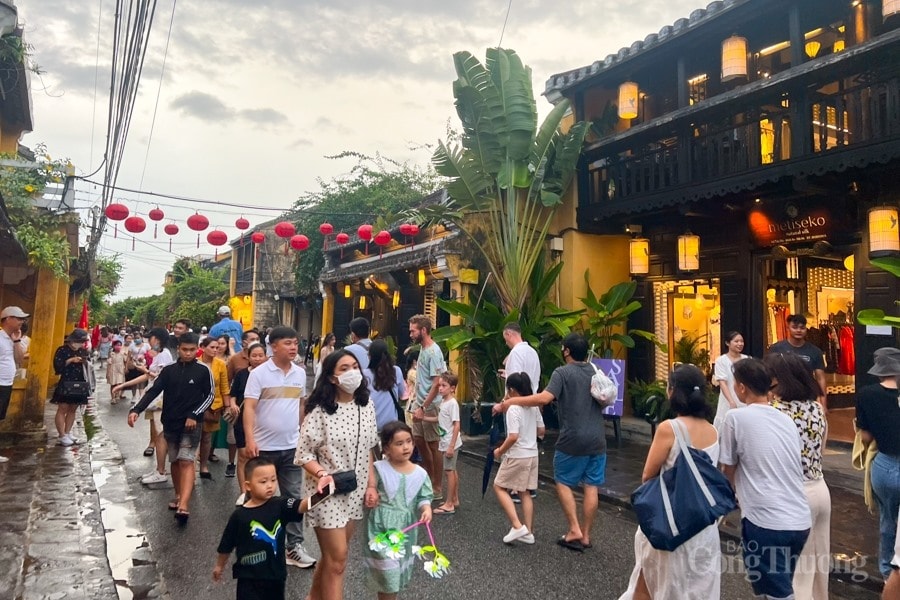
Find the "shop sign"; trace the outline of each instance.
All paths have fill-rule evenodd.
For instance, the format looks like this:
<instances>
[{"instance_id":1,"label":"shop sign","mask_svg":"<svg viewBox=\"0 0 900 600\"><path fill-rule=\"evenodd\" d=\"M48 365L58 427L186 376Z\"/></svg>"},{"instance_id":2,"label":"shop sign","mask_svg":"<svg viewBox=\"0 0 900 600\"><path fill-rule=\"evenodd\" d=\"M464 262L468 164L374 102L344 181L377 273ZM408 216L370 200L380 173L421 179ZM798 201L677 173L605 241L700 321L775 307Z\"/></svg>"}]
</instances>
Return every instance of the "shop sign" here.
<instances>
[{"instance_id":1,"label":"shop sign","mask_svg":"<svg viewBox=\"0 0 900 600\"><path fill-rule=\"evenodd\" d=\"M608 376L617 387L617 396L614 404L603 410L604 415L616 416L620 417L623 415L624 403L624 397L626 384L625 373L625 360L619 359L609 359L595 358L591 362L601 371Z\"/></svg>"},{"instance_id":2,"label":"shop sign","mask_svg":"<svg viewBox=\"0 0 900 600\"><path fill-rule=\"evenodd\" d=\"M751 235L756 245L764 247L821 240L827 238L832 229L832 217L827 208L801 209L794 205L788 203L783 210L778 210L776 214L760 208L752 210L749 215L749 224Z\"/></svg>"}]
</instances>

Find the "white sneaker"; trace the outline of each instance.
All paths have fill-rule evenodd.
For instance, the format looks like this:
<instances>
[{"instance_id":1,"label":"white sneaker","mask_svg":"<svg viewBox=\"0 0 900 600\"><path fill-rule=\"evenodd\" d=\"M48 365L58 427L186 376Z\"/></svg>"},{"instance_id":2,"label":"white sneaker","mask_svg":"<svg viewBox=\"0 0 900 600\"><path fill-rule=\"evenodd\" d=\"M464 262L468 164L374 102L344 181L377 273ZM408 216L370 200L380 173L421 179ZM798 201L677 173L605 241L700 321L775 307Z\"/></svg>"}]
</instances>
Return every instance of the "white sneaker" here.
<instances>
[{"instance_id":1,"label":"white sneaker","mask_svg":"<svg viewBox=\"0 0 900 600\"><path fill-rule=\"evenodd\" d=\"M9 458L5 456L0 455L0 464L5 463L9 461Z\"/></svg>"},{"instance_id":2,"label":"white sneaker","mask_svg":"<svg viewBox=\"0 0 900 600\"><path fill-rule=\"evenodd\" d=\"M74 441L70 438L68 434L64 434L58 438L58 441L59 445L66 446L66 447L74 445Z\"/></svg>"},{"instance_id":3,"label":"white sneaker","mask_svg":"<svg viewBox=\"0 0 900 600\"><path fill-rule=\"evenodd\" d=\"M528 533L528 534L518 539L518 541L522 543L531 545L535 544L535 539L533 534L532 533Z\"/></svg>"},{"instance_id":4,"label":"white sneaker","mask_svg":"<svg viewBox=\"0 0 900 600\"><path fill-rule=\"evenodd\" d=\"M145 475L141 478L141 484L153 484L164 483L168 481L168 477L166 474L162 474L156 471L154 471Z\"/></svg>"},{"instance_id":5,"label":"white sneaker","mask_svg":"<svg viewBox=\"0 0 900 600\"><path fill-rule=\"evenodd\" d=\"M286 564L294 566L303 569L308 569L314 567L317 561L306 552L301 543L286 551Z\"/></svg>"},{"instance_id":6,"label":"white sneaker","mask_svg":"<svg viewBox=\"0 0 900 600\"><path fill-rule=\"evenodd\" d=\"M236 507L237 506L243 506L246 501L246 494L244 493L240 493L235 502Z\"/></svg>"},{"instance_id":7,"label":"white sneaker","mask_svg":"<svg viewBox=\"0 0 900 600\"><path fill-rule=\"evenodd\" d=\"M509 544L526 536L529 535L528 528L523 524L519 529L511 528L507 535L503 536L503 543Z\"/></svg>"}]
</instances>

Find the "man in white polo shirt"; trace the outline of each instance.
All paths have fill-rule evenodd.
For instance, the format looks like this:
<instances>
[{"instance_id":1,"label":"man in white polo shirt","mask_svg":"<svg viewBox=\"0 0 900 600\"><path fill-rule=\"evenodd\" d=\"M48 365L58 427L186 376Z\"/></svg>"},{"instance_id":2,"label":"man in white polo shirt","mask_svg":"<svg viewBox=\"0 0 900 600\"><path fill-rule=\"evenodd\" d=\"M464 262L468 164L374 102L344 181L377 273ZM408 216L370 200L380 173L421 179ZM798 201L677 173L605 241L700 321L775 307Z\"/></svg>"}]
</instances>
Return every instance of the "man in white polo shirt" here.
<instances>
[{"instance_id":1,"label":"man in white polo shirt","mask_svg":"<svg viewBox=\"0 0 900 600\"><path fill-rule=\"evenodd\" d=\"M17 369L21 366L25 353L22 342L22 324L29 315L17 306L7 306L0 313L0 421L5 418L11 398L13 384ZM0 463L8 462L8 458L0 455Z\"/></svg>"},{"instance_id":2,"label":"man in white polo shirt","mask_svg":"<svg viewBox=\"0 0 900 600\"><path fill-rule=\"evenodd\" d=\"M294 463L295 452L298 444L302 404L306 394L306 371L293 363L298 351L298 336L295 330L286 326L279 326L272 329L268 338L273 354L269 360L251 371L246 385L243 406L243 422L246 440L243 451L249 459L260 455L275 464L280 495L301 498L302 468ZM312 568L316 562L303 548L302 521L286 524L286 563L301 568Z\"/></svg>"}]
</instances>

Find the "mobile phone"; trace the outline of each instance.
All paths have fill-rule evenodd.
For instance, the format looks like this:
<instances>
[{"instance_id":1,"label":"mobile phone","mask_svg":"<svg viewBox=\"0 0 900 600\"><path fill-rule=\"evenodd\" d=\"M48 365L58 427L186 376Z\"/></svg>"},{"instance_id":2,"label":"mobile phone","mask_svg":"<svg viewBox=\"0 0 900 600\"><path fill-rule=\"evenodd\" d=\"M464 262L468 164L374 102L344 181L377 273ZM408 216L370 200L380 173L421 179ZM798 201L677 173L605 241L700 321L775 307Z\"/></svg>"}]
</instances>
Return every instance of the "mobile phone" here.
<instances>
[{"instance_id":1,"label":"mobile phone","mask_svg":"<svg viewBox=\"0 0 900 600\"><path fill-rule=\"evenodd\" d=\"M324 491L320 493L316 493L309 497L308 502L307 510L310 510L332 495L334 494L335 487L333 481L328 484L328 485Z\"/></svg>"}]
</instances>

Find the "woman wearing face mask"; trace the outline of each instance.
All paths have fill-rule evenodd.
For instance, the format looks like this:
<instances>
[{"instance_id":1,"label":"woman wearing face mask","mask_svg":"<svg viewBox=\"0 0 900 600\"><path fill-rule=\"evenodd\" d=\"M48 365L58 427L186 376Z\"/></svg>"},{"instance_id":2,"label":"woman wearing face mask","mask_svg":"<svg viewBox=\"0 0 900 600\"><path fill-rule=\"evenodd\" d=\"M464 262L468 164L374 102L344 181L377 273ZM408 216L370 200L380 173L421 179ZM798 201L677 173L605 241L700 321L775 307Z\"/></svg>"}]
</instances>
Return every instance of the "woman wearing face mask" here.
<instances>
[{"instance_id":1,"label":"woman wearing face mask","mask_svg":"<svg viewBox=\"0 0 900 600\"><path fill-rule=\"evenodd\" d=\"M347 471L355 471L357 486L352 492L337 495L308 512L305 518L314 528L323 558L317 563L309 598L333 600L342 598L344 573L346 567L349 544L358 521L363 518L363 499L373 462L372 450L377 444L375 411L369 399L369 390L355 357L347 350L338 350L328 355L322 364L322 373L306 403L295 462L303 466L307 473L304 483L304 496L320 491L333 481L332 474Z\"/></svg>"},{"instance_id":2,"label":"woman wearing face mask","mask_svg":"<svg viewBox=\"0 0 900 600\"><path fill-rule=\"evenodd\" d=\"M75 329L66 339L66 343L57 349L54 357L53 364L55 373L61 376L50 402L57 405L55 423L58 433L58 444L65 446L70 446L76 443L71 434L78 406L87 405L89 392L87 386L88 378L86 369L89 359L85 345L88 339L88 333L82 329ZM81 382L85 384L78 391L66 384L70 382Z\"/></svg>"}]
</instances>

